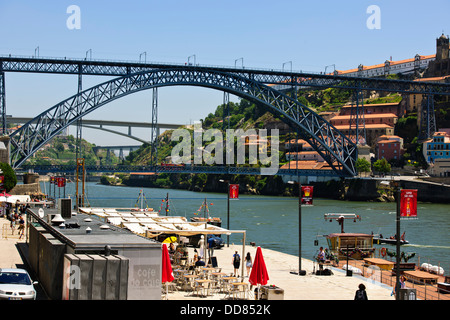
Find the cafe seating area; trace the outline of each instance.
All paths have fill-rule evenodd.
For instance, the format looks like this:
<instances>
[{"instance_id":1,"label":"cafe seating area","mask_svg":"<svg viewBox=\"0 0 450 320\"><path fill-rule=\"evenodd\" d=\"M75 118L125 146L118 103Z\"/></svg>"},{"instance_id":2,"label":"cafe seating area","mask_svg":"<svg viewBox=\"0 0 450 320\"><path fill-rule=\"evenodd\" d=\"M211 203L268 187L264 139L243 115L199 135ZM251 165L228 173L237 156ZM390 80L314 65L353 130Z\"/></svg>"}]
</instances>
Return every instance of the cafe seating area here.
<instances>
[{"instance_id":1,"label":"cafe seating area","mask_svg":"<svg viewBox=\"0 0 450 320\"><path fill-rule=\"evenodd\" d=\"M172 264L172 267L174 279L166 289L166 285L162 285L162 295L164 296L172 292L182 293L187 298L200 298L229 299L253 299L254 296L250 288L250 283L243 281L241 277L235 277L233 274L222 272L222 268L210 265L202 266L196 266L193 260L186 259L183 264ZM168 287L168 293L166 291Z\"/></svg>"}]
</instances>

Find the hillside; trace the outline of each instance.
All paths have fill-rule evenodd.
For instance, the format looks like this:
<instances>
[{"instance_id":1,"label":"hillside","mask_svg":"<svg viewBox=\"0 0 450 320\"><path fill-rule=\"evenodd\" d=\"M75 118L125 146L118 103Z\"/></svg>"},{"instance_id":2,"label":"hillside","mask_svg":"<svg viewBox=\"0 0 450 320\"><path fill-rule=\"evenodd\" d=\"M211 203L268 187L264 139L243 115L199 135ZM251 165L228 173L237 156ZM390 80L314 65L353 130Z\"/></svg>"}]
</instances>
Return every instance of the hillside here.
<instances>
[{"instance_id":1,"label":"hillside","mask_svg":"<svg viewBox=\"0 0 450 320\"><path fill-rule=\"evenodd\" d=\"M27 160L24 164L37 165L76 165L76 140L72 135L64 136L61 135L54 138L42 148L36 152L35 156ZM104 164L118 164L119 160L117 156L116 157L112 151L108 158L106 150L99 150L95 153L94 150L95 144L92 144L83 139L82 140L81 145L83 158L85 158L85 165L96 165L100 164L100 160Z\"/></svg>"}]
</instances>

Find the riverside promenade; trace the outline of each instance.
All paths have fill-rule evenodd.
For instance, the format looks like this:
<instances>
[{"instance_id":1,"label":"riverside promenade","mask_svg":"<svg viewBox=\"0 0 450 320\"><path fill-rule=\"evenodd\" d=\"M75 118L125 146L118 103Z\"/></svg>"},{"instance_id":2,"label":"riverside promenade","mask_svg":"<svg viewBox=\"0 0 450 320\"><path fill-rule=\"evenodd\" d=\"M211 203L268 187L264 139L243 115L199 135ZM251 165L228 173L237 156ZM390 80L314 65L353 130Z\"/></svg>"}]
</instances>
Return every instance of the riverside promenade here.
<instances>
[{"instance_id":1,"label":"riverside promenade","mask_svg":"<svg viewBox=\"0 0 450 320\"><path fill-rule=\"evenodd\" d=\"M284 290L284 300L354 300L355 293L360 283L362 283L366 286L366 290L369 300L395 300L395 296L391 296L392 288L363 277L359 275L347 276L345 270L341 270L336 268L332 268L333 275L316 275L312 273L318 268L317 263L314 270L314 261L302 258L302 270L306 270L306 275L291 274L290 271L298 271L298 257L269 249L261 248L266 265L269 277L268 285L274 285ZM217 259L218 267L223 269L220 271L227 274L233 273L232 256L236 250L242 256L242 245L230 244L228 248L226 244L222 249L214 250L214 255ZM176 291L168 293L168 300L221 300L225 296L218 294L206 297L198 297L186 291ZM245 250L251 254L253 260L255 257L257 246L246 245ZM195 253L193 248L189 247L189 257L193 257ZM247 271L244 267L244 277L243 282L248 282ZM241 265L244 264L244 259L241 259ZM241 269L239 269L239 278L241 275Z\"/></svg>"},{"instance_id":2,"label":"riverside promenade","mask_svg":"<svg viewBox=\"0 0 450 320\"><path fill-rule=\"evenodd\" d=\"M275 285L284 290L284 300L353 300L359 284L364 282L369 300L396 300L391 294L392 288L358 275L346 276L345 270L332 269L333 274L328 276L319 276L312 273L319 267L310 260L302 258L302 269L306 271L306 275L300 276L289 272L298 270L298 257L269 249L261 248L269 276L268 285ZM22 268L27 265L27 257L23 256L26 252L21 253L18 245L25 245L25 238L19 239L16 229L14 236L9 232L0 238L0 268ZM229 244L231 246L214 250L214 255L217 259L218 267L222 268L222 272L229 274L233 273L232 258L235 251L242 255L242 245ZM198 297L185 291L175 291L168 294L168 300L220 300L225 297L219 294L206 297ZM246 252L249 252L254 260L257 247L246 245ZM193 258L195 248L189 247L189 256ZM248 282L246 269L244 269L244 282ZM6 218L0 222L9 224ZM238 276L242 274L240 268Z\"/></svg>"}]
</instances>

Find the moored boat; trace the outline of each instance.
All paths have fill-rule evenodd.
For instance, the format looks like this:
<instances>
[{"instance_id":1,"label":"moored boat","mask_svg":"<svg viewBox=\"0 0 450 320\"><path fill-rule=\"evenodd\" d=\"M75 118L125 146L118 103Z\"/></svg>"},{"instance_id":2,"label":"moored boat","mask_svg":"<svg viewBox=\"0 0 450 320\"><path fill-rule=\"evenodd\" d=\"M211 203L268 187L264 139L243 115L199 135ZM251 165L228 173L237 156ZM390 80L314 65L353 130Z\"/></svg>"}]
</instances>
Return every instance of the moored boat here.
<instances>
[{"instance_id":1,"label":"moored boat","mask_svg":"<svg viewBox=\"0 0 450 320\"><path fill-rule=\"evenodd\" d=\"M359 215L353 214L329 213L331 214L325 214L324 218L329 221L336 220L341 227L341 233L332 233L325 236L327 240L329 251L340 260L348 258L352 259L361 260L365 258L370 258L373 256L375 249L373 246L373 234L357 233L344 233L344 220L349 219L355 222L362 219Z\"/></svg>"}]
</instances>

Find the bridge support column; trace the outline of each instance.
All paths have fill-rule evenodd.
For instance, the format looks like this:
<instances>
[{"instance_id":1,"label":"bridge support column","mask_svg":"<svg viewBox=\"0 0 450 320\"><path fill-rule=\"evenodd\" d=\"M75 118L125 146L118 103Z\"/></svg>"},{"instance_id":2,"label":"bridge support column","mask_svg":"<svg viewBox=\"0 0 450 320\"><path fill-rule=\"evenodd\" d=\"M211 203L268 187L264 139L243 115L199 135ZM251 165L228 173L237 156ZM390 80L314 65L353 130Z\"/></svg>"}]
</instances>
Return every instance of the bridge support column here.
<instances>
[{"instance_id":1,"label":"bridge support column","mask_svg":"<svg viewBox=\"0 0 450 320\"><path fill-rule=\"evenodd\" d=\"M5 78L5 74L2 70L2 66L0 63L0 107L1 127L1 133L3 134L7 134L6 113L6 99Z\"/></svg>"},{"instance_id":2,"label":"bridge support column","mask_svg":"<svg viewBox=\"0 0 450 320\"><path fill-rule=\"evenodd\" d=\"M158 138L159 134L158 121L158 92L157 88L153 88L152 103L152 118L151 139L151 165L157 165L158 163L158 156L157 152L158 146Z\"/></svg>"},{"instance_id":3,"label":"bridge support column","mask_svg":"<svg viewBox=\"0 0 450 320\"><path fill-rule=\"evenodd\" d=\"M82 120L80 117L77 121L77 125L76 144L76 158L82 158L82 142L81 144L82 136ZM82 93L82 74L81 65L79 66L78 83L78 93L79 95L81 91ZM81 106L82 99L81 94L78 100L78 106L76 111L78 115L82 113Z\"/></svg>"},{"instance_id":4,"label":"bridge support column","mask_svg":"<svg viewBox=\"0 0 450 320\"><path fill-rule=\"evenodd\" d=\"M363 93L360 89L354 90L352 101L350 117L349 126L349 131L348 138L354 141L355 144L360 145L364 145L368 142L366 141L365 120L365 115L363 99Z\"/></svg>"},{"instance_id":5,"label":"bridge support column","mask_svg":"<svg viewBox=\"0 0 450 320\"><path fill-rule=\"evenodd\" d=\"M436 125L434 105L434 95L430 94L426 94L428 95L423 95L423 98L420 112L418 112L420 118L419 123L419 140L426 140L431 138L436 131Z\"/></svg>"}]
</instances>

